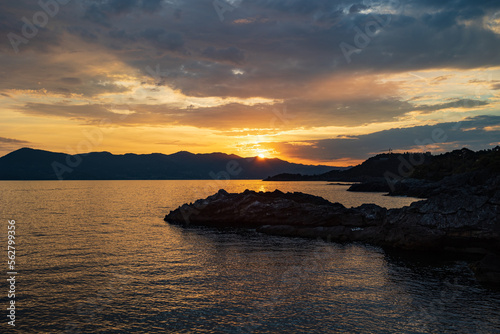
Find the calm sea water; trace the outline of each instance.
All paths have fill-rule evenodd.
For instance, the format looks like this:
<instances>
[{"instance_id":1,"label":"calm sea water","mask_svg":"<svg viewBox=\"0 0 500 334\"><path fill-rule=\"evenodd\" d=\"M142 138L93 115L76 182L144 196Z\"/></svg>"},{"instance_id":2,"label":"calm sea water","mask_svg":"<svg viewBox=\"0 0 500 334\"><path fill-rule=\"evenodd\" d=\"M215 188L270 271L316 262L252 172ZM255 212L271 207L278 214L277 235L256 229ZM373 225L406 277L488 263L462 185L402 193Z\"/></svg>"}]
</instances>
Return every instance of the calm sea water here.
<instances>
[{"instance_id":1,"label":"calm sea water","mask_svg":"<svg viewBox=\"0 0 500 334\"><path fill-rule=\"evenodd\" d=\"M384 197L380 194L348 193L345 187L318 182L272 183L233 180L221 185L210 181L80 181L0 182L2 262L1 324L2 332L7 332L7 243L7 220L16 219L16 267L18 274L16 284L16 332L23 333L401 333L500 333L500 294L476 284L466 263L448 260L430 261L389 254L380 248L357 244L337 244L320 241L269 236L250 231L222 231L206 228L185 229L165 224L163 216L178 206L208 195L223 187L231 193L249 189L267 191L302 191L340 202L349 207L371 202L388 207L399 207L411 203L413 199Z\"/></svg>"}]
</instances>

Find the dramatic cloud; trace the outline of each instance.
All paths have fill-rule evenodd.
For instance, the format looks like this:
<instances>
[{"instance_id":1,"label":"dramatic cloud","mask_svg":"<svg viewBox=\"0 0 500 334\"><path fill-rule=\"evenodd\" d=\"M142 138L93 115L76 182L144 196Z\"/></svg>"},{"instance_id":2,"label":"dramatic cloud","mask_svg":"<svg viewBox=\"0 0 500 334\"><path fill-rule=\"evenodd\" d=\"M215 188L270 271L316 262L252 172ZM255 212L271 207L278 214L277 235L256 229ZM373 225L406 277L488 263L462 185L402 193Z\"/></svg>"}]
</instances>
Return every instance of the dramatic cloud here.
<instances>
[{"instance_id":1,"label":"dramatic cloud","mask_svg":"<svg viewBox=\"0 0 500 334\"><path fill-rule=\"evenodd\" d=\"M109 21L112 16L128 14L135 10L148 12L152 13L161 9L162 0L110 0L106 1L88 1L84 16L87 19L94 22L99 23L105 26L109 26Z\"/></svg>"},{"instance_id":2,"label":"dramatic cloud","mask_svg":"<svg viewBox=\"0 0 500 334\"><path fill-rule=\"evenodd\" d=\"M500 72L500 1L371 0L367 1L332 0L222 0L223 6L214 6L213 1L187 0L130 0L36 1L18 0L0 4L0 35L5 36L0 46L2 115L0 119L4 125L19 116L18 124L43 118L59 122L70 121L79 126L95 125L105 118L117 126L132 127L145 132L147 127L191 127L220 134L286 135L287 140L303 142L321 132L324 139L329 127L336 127L336 133L360 132L365 127L388 129L413 125L442 123L479 115L500 116L499 78ZM307 149L306 144L295 145L283 143L276 151L292 153ZM14 126L2 129L5 136L15 137ZM320 151L308 144L313 159L320 159ZM155 139L155 143L178 140L170 137ZM325 146L323 160L333 156ZM472 141L471 133L455 132ZM498 141L490 136L496 131L487 131L485 138ZM298 131L310 131L296 138L292 137ZM250 141L242 135L235 140ZM226 145L224 139L218 137L221 146ZM353 147L352 156L360 157Z\"/></svg>"},{"instance_id":3,"label":"dramatic cloud","mask_svg":"<svg viewBox=\"0 0 500 334\"><path fill-rule=\"evenodd\" d=\"M428 113L444 109L455 108L473 108L490 104L486 101L482 101L469 99L461 99L455 101L437 104L435 105L419 105L415 107L416 110Z\"/></svg>"},{"instance_id":4,"label":"dramatic cloud","mask_svg":"<svg viewBox=\"0 0 500 334\"><path fill-rule=\"evenodd\" d=\"M225 49L217 50L213 47L209 47L204 50L202 54L206 57L218 61L227 61L233 63L238 64L242 63L245 57L244 52L234 47L230 47Z\"/></svg>"},{"instance_id":5,"label":"dramatic cloud","mask_svg":"<svg viewBox=\"0 0 500 334\"><path fill-rule=\"evenodd\" d=\"M277 143L261 143L262 147L278 151L284 155L300 159L323 161L341 160L345 158L363 160L375 154L386 152L390 149L397 151L424 151L441 152L452 149L467 147L474 150L487 148L493 145L500 145L500 116L479 116L472 118L468 118L460 122L446 123L440 123L430 126L418 126L406 128L396 128L358 136L345 136L337 138L309 141L302 141L290 143L283 142Z\"/></svg>"},{"instance_id":6,"label":"dramatic cloud","mask_svg":"<svg viewBox=\"0 0 500 334\"><path fill-rule=\"evenodd\" d=\"M9 152L22 147L29 146L32 144L28 141L15 139L10 138L0 137L0 152Z\"/></svg>"},{"instance_id":7,"label":"dramatic cloud","mask_svg":"<svg viewBox=\"0 0 500 334\"><path fill-rule=\"evenodd\" d=\"M28 144L29 142L21 140L14 139L8 138L0 137L0 143L17 144Z\"/></svg>"}]
</instances>

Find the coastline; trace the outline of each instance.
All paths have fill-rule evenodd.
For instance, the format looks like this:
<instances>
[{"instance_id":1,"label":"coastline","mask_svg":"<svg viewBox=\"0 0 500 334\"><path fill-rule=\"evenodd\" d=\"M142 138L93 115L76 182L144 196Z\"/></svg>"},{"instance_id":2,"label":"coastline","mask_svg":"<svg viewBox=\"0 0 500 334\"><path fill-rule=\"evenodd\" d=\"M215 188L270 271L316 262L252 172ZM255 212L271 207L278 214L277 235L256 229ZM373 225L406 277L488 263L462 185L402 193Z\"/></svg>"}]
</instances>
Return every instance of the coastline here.
<instances>
[{"instance_id":1,"label":"coastline","mask_svg":"<svg viewBox=\"0 0 500 334\"><path fill-rule=\"evenodd\" d=\"M319 238L335 242L360 242L397 250L440 253L449 252L478 259L472 266L479 281L486 284L500 285L500 195L500 176L490 180L489 184L479 187L463 187L460 192L444 193L399 209L386 209L373 204L365 204L358 207L349 209L338 203L332 203L320 197L301 193L284 193L278 190L271 192L258 192L247 190L242 193L229 193L221 189L218 193L190 204L185 204L167 214L164 220L172 224L187 226L194 225L229 228L252 228L261 233L293 237Z\"/></svg>"}]
</instances>

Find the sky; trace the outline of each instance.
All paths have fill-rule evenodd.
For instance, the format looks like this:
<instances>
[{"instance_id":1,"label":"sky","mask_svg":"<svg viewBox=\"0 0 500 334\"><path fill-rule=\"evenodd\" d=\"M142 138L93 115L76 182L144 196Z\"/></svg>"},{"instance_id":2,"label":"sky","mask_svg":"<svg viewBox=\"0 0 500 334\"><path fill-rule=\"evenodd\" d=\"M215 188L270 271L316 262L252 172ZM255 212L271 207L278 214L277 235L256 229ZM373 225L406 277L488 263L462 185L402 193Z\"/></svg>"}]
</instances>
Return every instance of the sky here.
<instances>
[{"instance_id":1,"label":"sky","mask_svg":"<svg viewBox=\"0 0 500 334\"><path fill-rule=\"evenodd\" d=\"M356 164L375 154L393 151L429 151L436 154L458 148L487 149L500 145L500 1L360 0L88 0L7 0L0 3L0 157L23 146L73 154L100 151L122 154L174 153L182 150L197 153L221 152L240 155L282 159L299 163L347 166Z\"/></svg>"}]
</instances>

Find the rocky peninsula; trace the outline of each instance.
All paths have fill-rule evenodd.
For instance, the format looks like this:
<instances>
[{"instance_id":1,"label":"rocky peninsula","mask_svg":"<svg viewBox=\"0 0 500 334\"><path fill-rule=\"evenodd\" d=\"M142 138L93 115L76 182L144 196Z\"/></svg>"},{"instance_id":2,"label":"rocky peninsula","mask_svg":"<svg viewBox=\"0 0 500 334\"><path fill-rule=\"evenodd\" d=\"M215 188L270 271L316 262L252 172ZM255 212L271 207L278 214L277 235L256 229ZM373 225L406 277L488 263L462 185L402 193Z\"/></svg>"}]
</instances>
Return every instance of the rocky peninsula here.
<instances>
[{"instance_id":1,"label":"rocky peninsula","mask_svg":"<svg viewBox=\"0 0 500 334\"><path fill-rule=\"evenodd\" d=\"M429 153L399 153L379 154L368 159L361 164L345 170L334 170L320 175L280 174L265 179L264 181L305 181L354 182L347 191L360 192L384 192L396 196L407 196L423 198L428 198L445 193L453 193L459 191L462 186L481 186L496 176L500 175L500 146L490 149L475 152L469 149L465 148L433 156Z\"/></svg>"},{"instance_id":2,"label":"rocky peninsula","mask_svg":"<svg viewBox=\"0 0 500 334\"><path fill-rule=\"evenodd\" d=\"M251 228L266 234L296 237L319 238L336 242L362 242L394 249L434 252L453 252L461 254L474 254L479 261L473 267L479 280L484 283L500 285L500 177L496 176L481 186L465 186L453 192L445 192L399 209L386 209L373 204L365 204L355 208L347 208L339 203L332 203L320 197L301 193L284 193L278 190L271 192L258 192L247 190L242 193L228 193L222 189L213 195L190 204L185 204L166 215L165 221L183 226L194 225L217 227L228 227Z\"/></svg>"}]
</instances>

